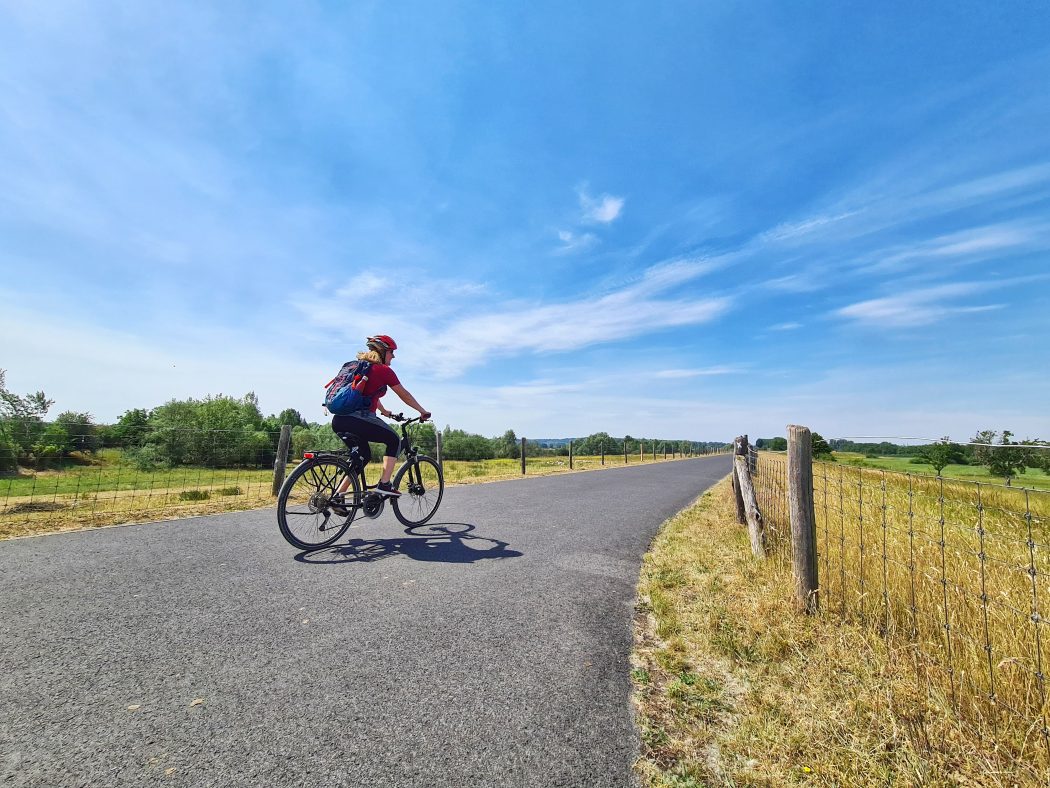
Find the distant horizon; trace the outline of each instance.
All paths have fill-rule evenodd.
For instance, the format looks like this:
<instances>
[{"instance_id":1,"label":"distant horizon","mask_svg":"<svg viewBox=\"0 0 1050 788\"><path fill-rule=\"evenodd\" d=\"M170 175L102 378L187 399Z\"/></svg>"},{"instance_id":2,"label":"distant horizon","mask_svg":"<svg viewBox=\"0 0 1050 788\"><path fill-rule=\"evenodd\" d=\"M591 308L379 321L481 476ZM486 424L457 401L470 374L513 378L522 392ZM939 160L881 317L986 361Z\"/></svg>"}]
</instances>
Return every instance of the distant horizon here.
<instances>
[{"instance_id":1,"label":"distant horizon","mask_svg":"<svg viewBox=\"0 0 1050 788\"><path fill-rule=\"evenodd\" d=\"M798 7L765 1L729 7L680 2L646 8L534 3L526 9L459 0L431 7L248 4L56 3L0 7L0 361L11 392L46 391L58 411L88 411L102 423L173 399L256 392L264 414L295 407L311 422L323 421L322 386L372 333L390 334L399 345L394 367L406 387L438 420L475 433L782 434L788 423L804 424L824 435L970 435L984 427L1050 437L1050 154L1044 134L1050 123L1050 18L1042 7L931 3L915 6Z\"/></svg>"}]
</instances>

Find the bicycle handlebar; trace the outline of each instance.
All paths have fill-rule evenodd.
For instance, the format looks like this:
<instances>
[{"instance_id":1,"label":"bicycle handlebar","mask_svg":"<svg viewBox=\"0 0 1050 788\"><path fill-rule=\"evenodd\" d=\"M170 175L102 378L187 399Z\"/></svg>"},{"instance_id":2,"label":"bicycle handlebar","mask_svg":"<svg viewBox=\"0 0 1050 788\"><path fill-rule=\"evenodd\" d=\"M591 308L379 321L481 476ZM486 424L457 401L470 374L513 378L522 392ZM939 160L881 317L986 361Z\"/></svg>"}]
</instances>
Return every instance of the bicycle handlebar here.
<instances>
[{"instance_id":1,"label":"bicycle handlebar","mask_svg":"<svg viewBox=\"0 0 1050 788\"><path fill-rule=\"evenodd\" d=\"M406 419L403 413L393 414L393 413L388 417L404 426L420 421L422 417L417 417L410 419Z\"/></svg>"}]
</instances>

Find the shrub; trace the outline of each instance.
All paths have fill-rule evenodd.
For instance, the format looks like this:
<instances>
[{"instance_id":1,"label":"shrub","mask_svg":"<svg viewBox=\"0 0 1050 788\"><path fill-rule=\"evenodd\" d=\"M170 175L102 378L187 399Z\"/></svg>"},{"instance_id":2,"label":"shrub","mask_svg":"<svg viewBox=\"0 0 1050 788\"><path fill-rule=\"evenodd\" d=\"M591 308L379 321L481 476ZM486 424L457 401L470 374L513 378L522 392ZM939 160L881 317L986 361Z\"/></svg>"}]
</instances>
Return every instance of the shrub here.
<instances>
[{"instance_id":1,"label":"shrub","mask_svg":"<svg viewBox=\"0 0 1050 788\"><path fill-rule=\"evenodd\" d=\"M241 488L237 486L231 487L225 487L220 489L216 491L218 495L223 496L234 496L243 494Z\"/></svg>"},{"instance_id":2,"label":"shrub","mask_svg":"<svg viewBox=\"0 0 1050 788\"><path fill-rule=\"evenodd\" d=\"M180 500L189 501L198 501L210 499L210 492L206 490L187 490L179 493Z\"/></svg>"},{"instance_id":3,"label":"shrub","mask_svg":"<svg viewBox=\"0 0 1050 788\"><path fill-rule=\"evenodd\" d=\"M17 461L18 449L15 443L0 430L0 473L5 473L17 471L18 466Z\"/></svg>"},{"instance_id":4,"label":"shrub","mask_svg":"<svg viewBox=\"0 0 1050 788\"><path fill-rule=\"evenodd\" d=\"M167 466L165 459L163 450L157 446L152 444L148 444L126 452L125 457L137 470L145 472L153 471Z\"/></svg>"}]
</instances>

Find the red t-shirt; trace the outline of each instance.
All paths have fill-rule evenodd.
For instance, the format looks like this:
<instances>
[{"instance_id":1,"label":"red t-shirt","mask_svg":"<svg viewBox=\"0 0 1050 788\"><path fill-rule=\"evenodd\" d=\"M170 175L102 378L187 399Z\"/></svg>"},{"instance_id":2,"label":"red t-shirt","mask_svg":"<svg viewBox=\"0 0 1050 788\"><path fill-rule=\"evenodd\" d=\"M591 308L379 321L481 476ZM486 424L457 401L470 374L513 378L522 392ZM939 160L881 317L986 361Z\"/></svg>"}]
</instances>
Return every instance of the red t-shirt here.
<instances>
[{"instance_id":1,"label":"red t-shirt","mask_svg":"<svg viewBox=\"0 0 1050 788\"><path fill-rule=\"evenodd\" d=\"M387 386L399 385L399 380L395 372L388 365L373 363L363 393L367 396L372 397L371 409L373 413L377 412L381 395L386 394L385 390L376 397L376 392Z\"/></svg>"}]
</instances>

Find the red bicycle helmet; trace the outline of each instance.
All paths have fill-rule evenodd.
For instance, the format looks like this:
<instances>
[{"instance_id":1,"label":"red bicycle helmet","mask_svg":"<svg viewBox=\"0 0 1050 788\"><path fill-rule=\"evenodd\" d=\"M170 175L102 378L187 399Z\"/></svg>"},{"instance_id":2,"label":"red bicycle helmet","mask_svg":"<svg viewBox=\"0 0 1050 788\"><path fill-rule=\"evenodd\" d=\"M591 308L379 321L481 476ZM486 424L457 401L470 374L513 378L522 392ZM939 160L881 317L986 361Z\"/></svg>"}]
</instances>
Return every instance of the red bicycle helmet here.
<instances>
[{"instance_id":1,"label":"red bicycle helmet","mask_svg":"<svg viewBox=\"0 0 1050 788\"><path fill-rule=\"evenodd\" d=\"M375 335L367 338L367 346L376 350L382 354L390 350L397 350L396 342L389 335Z\"/></svg>"}]
</instances>

